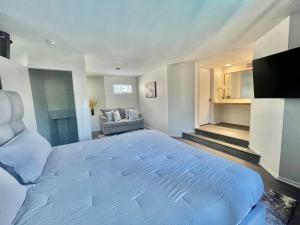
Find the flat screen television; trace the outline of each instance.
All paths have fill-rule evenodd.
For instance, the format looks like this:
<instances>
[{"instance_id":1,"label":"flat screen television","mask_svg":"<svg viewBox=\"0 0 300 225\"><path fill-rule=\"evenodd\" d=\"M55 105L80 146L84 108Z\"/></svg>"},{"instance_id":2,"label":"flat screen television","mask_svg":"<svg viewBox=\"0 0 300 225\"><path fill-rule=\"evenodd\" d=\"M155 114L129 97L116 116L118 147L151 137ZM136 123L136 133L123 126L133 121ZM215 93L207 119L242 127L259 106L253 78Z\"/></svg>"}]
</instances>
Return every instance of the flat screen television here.
<instances>
[{"instance_id":1,"label":"flat screen television","mask_svg":"<svg viewBox=\"0 0 300 225\"><path fill-rule=\"evenodd\" d=\"M253 68L254 90L254 98L300 98L300 48L296 48L291 50L272 55L254 60L253 61Z\"/></svg>"}]
</instances>

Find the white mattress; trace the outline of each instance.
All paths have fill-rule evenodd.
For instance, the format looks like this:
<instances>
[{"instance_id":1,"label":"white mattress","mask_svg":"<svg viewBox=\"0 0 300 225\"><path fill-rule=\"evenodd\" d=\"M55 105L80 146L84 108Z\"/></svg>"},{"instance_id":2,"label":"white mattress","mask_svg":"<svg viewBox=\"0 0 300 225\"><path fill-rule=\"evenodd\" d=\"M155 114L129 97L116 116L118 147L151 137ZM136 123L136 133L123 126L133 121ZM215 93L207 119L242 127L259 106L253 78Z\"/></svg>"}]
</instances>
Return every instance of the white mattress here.
<instances>
[{"instance_id":1,"label":"white mattress","mask_svg":"<svg viewBox=\"0 0 300 225\"><path fill-rule=\"evenodd\" d=\"M260 176L253 171L245 167L207 153L170 138L164 134L154 131L140 131L112 137L56 147L48 160L40 180L28 192L28 196L14 225L102 225L106 224L117 225L193 225L232 225L240 223L254 206L258 203L263 191L263 185Z\"/></svg>"}]
</instances>

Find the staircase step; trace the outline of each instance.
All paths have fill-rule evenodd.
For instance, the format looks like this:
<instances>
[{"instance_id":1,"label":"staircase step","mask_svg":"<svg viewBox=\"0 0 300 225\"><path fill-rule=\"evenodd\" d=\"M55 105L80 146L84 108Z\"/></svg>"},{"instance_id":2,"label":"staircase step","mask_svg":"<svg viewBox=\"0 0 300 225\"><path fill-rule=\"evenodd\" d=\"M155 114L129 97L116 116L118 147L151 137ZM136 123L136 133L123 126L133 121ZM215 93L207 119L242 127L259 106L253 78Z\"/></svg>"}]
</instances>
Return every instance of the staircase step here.
<instances>
[{"instance_id":1,"label":"staircase step","mask_svg":"<svg viewBox=\"0 0 300 225\"><path fill-rule=\"evenodd\" d=\"M197 134L198 133L191 133L183 132L182 135L183 138L202 144L215 149L229 154L234 156L248 161L254 163L259 163L260 157L260 156L248 148L246 147L241 147L241 146L225 142L218 139L216 139Z\"/></svg>"},{"instance_id":2,"label":"staircase step","mask_svg":"<svg viewBox=\"0 0 300 225\"><path fill-rule=\"evenodd\" d=\"M229 136L215 132L213 132L201 129L202 128L196 128L195 131L195 133L200 135L203 136L204 136L226 142L232 144L247 148L249 145L249 141L247 140L234 137Z\"/></svg>"}]
</instances>

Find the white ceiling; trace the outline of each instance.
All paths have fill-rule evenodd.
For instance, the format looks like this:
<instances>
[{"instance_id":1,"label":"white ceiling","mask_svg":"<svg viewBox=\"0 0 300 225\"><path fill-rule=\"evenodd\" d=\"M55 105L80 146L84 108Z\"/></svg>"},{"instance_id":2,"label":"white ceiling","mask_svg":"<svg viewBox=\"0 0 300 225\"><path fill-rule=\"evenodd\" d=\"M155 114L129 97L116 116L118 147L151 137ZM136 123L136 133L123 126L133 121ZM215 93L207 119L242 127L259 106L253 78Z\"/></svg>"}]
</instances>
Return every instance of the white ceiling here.
<instances>
[{"instance_id":1,"label":"white ceiling","mask_svg":"<svg viewBox=\"0 0 300 225\"><path fill-rule=\"evenodd\" d=\"M139 75L155 67L172 63L196 60L208 65L220 65L224 63L237 63L251 57L252 46L253 42L292 12L300 9L300 0L294 0L83 0L51 0L47 1L35 0L0 0L0 29L11 33L15 43L12 47L13 54L20 55L26 52L29 57L39 57L40 52L49 49L44 40L48 39L55 40L57 44L52 48L85 54L86 62L86 69L89 74L104 74ZM114 67L122 67L117 72Z\"/></svg>"}]
</instances>

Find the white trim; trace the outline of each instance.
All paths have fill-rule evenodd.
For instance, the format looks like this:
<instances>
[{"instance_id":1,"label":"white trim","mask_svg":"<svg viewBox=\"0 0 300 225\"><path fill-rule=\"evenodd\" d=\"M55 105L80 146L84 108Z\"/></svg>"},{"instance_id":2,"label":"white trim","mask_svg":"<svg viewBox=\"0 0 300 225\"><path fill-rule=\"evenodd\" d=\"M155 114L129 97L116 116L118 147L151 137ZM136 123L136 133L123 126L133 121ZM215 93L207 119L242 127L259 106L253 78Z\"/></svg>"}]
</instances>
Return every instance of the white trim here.
<instances>
[{"instance_id":1,"label":"white trim","mask_svg":"<svg viewBox=\"0 0 300 225\"><path fill-rule=\"evenodd\" d=\"M300 183L298 182L293 181L289 179L278 176L277 180L278 178L278 180L288 184L295 187L300 189Z\"/></svg>"},{"instance_id":2,"label":"white trim","mask_svg":"<svg viewBox=\"0 0 300 225\"><path fill-rule=\"evenodd\" d=\"M278 179L279 175L278 173L274 171L264 164L262 160L260 160L259 165L261 166L276 179ZM260 155L260 152L258 151L250 145L249 144L248 148L253 151L257 154Z\"/></svg>"},{"instance_id":3,"label":"white trim","mask_svg":"<svg viewBox=\"0 0 300 225\"><path fill-rule=\"evenodd\" d=\"M200 75L199 71L199 67L200 68L198 64L199 63L195 63L195 81L194 85L195 91L195 104L194 102L195 106L194 108L195 112L195 119L194 117L195 123L195 127L198 128L199 128L199 73Z\"/></svg>"},{"instance_id":4,"label":"white trim","mask_svg":"<svg viewBox=\"0 0 300 225\"><path fill-rule=\"evenodd\" d=\"M151 127L145 124L144 123L144 128L151 130L153 130L155 129Z\"/></svg>"},{"instance_id":5,"label":"white trim","mask_svg":"<svg viewBox=\"0 0 300 225\"><path fill-rule=\"evenodd\" d=\"M260 161L259 164L260 165L269 173L276 179L278 179L279 175L279 174L268 167L264 165L264 163Z\"/></svg>"},{"instance_id":6,"label":"white trim","mask_svg":"<svg viewBox=\"0 0 300 225\"><path fill-rule=\"evenodd\" d=\"M260 160L259 165L262 167L276 179L278 179L279 175L278 173L274 171L264 164L262 160L261 161L261 157ZM257 154L261 156L259 151L258 151L250 145L249 144L248 148Z\"/></svg>"},{"instance_id":7,"label":"white trim","mask_svg":"<svg viewBox=\"0 0 300 225\"><path fill-rule=\"evenodd\" d=\"M259 163L260 167L261 166L277 180L281 181L285 183L300 189L300 183L298 182L293 181L287 178L286 178L279 176L280 175L268 167L264 165L264 164L261 160ZM250 146L249 147L250 149L256 153L259 154L259 152Z\"/></svg>"},{"instance_id":8,"label":"white trim","mask_svg":"<svg viewBox=\"0 0 300 225\"><path fill-rule=\"evenodd\" d=\"M257 154L260 155L260 152L258 151L250 145L249 144L248 148Z\"/></svg>"}]
</instances>

